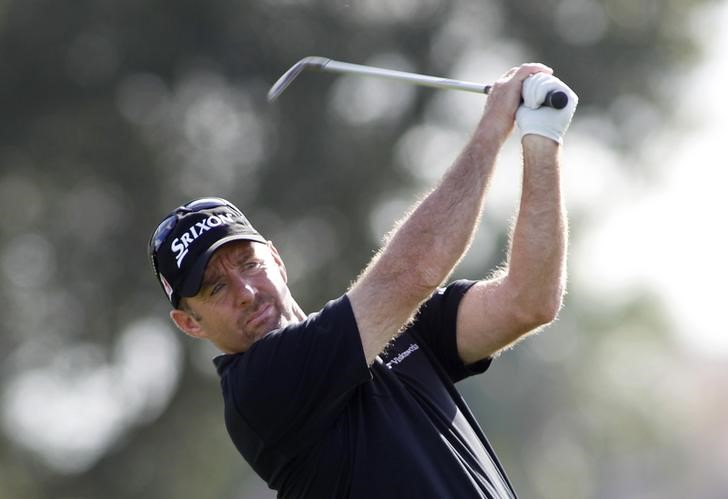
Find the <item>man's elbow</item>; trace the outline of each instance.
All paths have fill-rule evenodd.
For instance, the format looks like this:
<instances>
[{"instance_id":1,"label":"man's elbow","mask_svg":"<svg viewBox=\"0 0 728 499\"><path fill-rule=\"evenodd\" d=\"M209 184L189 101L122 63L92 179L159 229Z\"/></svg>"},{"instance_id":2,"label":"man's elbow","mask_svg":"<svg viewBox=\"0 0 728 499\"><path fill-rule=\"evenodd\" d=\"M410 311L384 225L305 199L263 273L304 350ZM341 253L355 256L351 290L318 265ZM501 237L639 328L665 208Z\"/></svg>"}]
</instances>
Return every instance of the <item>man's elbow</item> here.
<instances>
[{"instance_id":1,"label":"man's elbow","mask_svg":"<svg viewBox=\"0 0 728 499\"><path fill-rule=\"evenodd\" d=\"M521 324L523 329L528 330L532 330L551 323L556 320L562 307L564 292L563 288L559 288L548 293L544 293L533 299L522 302L519 308L518 320Z\"/></svg>"},{"instance_id":2,"label":"man's elbow","mask_svg":"<svg viewBox=\"0 0 728 499\"><path fill-rule=\"evenodd\" d=\"M556 320L562 307L562 299L560 298L557 300L548 301L540 307L538 308L535 319L539 326L546 325Z\"/></svg>"}]
</instances>

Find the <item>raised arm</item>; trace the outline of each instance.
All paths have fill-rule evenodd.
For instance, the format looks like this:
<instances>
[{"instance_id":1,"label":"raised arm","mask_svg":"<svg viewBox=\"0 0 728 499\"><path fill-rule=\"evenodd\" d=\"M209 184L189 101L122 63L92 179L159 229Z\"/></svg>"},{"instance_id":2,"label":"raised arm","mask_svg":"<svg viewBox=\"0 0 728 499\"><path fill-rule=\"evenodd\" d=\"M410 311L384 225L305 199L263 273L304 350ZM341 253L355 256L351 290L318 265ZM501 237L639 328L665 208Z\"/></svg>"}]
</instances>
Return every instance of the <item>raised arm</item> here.
<instances>
[{"instance_id":1,"label":"raised arm","mask_svg":"<svg viewBox=\"0 0 728 499\"><path fill-rule=\"evenodd\" d=\"M561 184L560 151L562 136L569 124L578 100L577 96L564 86L570 94L570 105L562 110L521 107L518 112L518 123L522 133L523 165L522 193L518 215L512 234L506 265L502 271L491 279L478 282L465 294L458 311L457 340L461 359L468 364L487 357L508 346L527 333L555 319L561 306L566 280L567 224ZM525 104L529 104L529 91L541 85L542 94L554 84L564 85L554 78L539 74L524 85Z\"/></svg>"},{"instance_id":2,"label":"raised arm","mask_svg":"<svg viewBox=\"0 0 728 499\"><path fill-rule=\"evenodd\" d=\"M512 130L521 95L522 82L529 74L552 71L541 64L527 64L512 69L493 85L483 116L471 139L436 187L417 204L395 227L384 246L373 259L348 293L360 333L366 359L371 364L375 358L411 318L421 304L446 279L468 247L480 216L486 191L490 181L499 150Z\"/></svg>"},{"instance_id":3,"label":"raised arm","mask_svg":"<svg viewBox=\"0 0 728 499\"><path fill-rule=\"evenodd\" d=\"M524 168L521 201L517 220L512 232L508 260L504 269L491 279L480 281L470 288L461 302L458 315L457 336L460 357L467 364L483 359L508 346L525 334L553 320L557 315L565 288L567 235L566 216L561 193L560 170L558 145L553 141L534 135L528 135L523 138Z\"/></svg>"}]
</instances>

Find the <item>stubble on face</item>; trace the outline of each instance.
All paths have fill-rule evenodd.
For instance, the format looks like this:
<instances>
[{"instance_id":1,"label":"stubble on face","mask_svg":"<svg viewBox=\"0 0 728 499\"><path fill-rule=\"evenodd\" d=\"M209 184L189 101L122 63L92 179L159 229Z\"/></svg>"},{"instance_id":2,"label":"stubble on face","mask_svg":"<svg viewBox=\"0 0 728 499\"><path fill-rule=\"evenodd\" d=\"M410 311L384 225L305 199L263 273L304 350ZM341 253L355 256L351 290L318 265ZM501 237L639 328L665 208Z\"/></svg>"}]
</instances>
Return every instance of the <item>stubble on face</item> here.
<instances>
[{"instance_id":1,"label":"stubble on face","mask_svg":"<svg viewBox=\"0 0 728 499\"><path fill-rule=\"evenodd\" d=\"M302 313L293 300L287 287L284 268L274 249L264 244L247 242L234 242L224 246L215 253L208 264L200 293L189 300L188 307L193 310L208 339L222 350L230 353L245 351L254 343L272 331L301 320Z\"/></svg>"}]
</instances>

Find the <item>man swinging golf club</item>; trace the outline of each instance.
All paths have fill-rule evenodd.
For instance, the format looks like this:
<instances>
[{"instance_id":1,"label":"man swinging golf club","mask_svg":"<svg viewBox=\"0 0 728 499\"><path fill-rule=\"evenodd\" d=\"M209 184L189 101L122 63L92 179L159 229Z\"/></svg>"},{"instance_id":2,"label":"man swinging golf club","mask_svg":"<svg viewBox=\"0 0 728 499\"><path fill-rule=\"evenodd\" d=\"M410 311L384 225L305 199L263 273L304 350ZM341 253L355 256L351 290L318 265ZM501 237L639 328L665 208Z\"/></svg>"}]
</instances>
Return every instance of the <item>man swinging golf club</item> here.
<instances>
[{"instance_id":1,"label":"man swinging golf club","mask_svg":"<svg viewBox=\"0 0 728 499\"><path fill-rule=\"evenodd\" d=\"M209 340L224 353L215 359L224 397L224 419L233 443L251 466L281 498L416 498L420 499L509 498L517 497L483 432L453 383L486 370L497 353L557 317L565 287L566 217L561 192L559 155L562 141L578 102L577 96L542 64L524 64L505 73L491 88L483 116L466 146L432 191L399 222L383 246L347 292L307 316L288 290L286 268L274 245L259 234L235 206L221 198L202 198L180 206L162 221L149 242L154 272L173 307L170 316L179 329L191 336ZM499 151L516 122L520 128L524 167L520 208L510 241L506 265L489 279L456 281L441 287L467 249L477 226ZM562 110L540 106L547 92L565 91L569 103Z\"/></svg>"}]
</instances>

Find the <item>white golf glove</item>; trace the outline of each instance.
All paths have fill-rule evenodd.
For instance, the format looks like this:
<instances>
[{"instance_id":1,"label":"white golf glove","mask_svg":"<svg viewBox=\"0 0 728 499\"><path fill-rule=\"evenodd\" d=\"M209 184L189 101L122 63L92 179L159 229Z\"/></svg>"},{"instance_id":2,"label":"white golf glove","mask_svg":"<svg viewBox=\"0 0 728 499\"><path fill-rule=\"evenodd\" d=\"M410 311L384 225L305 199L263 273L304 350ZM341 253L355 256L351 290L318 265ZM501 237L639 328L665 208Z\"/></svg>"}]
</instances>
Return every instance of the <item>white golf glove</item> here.
<instances>
[{"instance_id":1,"label":"white golf glove","mask_svg":"<svg viewBox=\"0 0 728 499\"><path fill-rule=\"evenodd\" d=\"M564 134L568 128L578 103L578 96L564 83L554 76L544 73L531 74L523 83L522 92L523 101L516 113L516 121L522 137L528 134L534 134L543 136L562 144ZM568 97L568 103L563 109L541 106L550 91L564 91Z\"/></svg>"}]
</instances>

